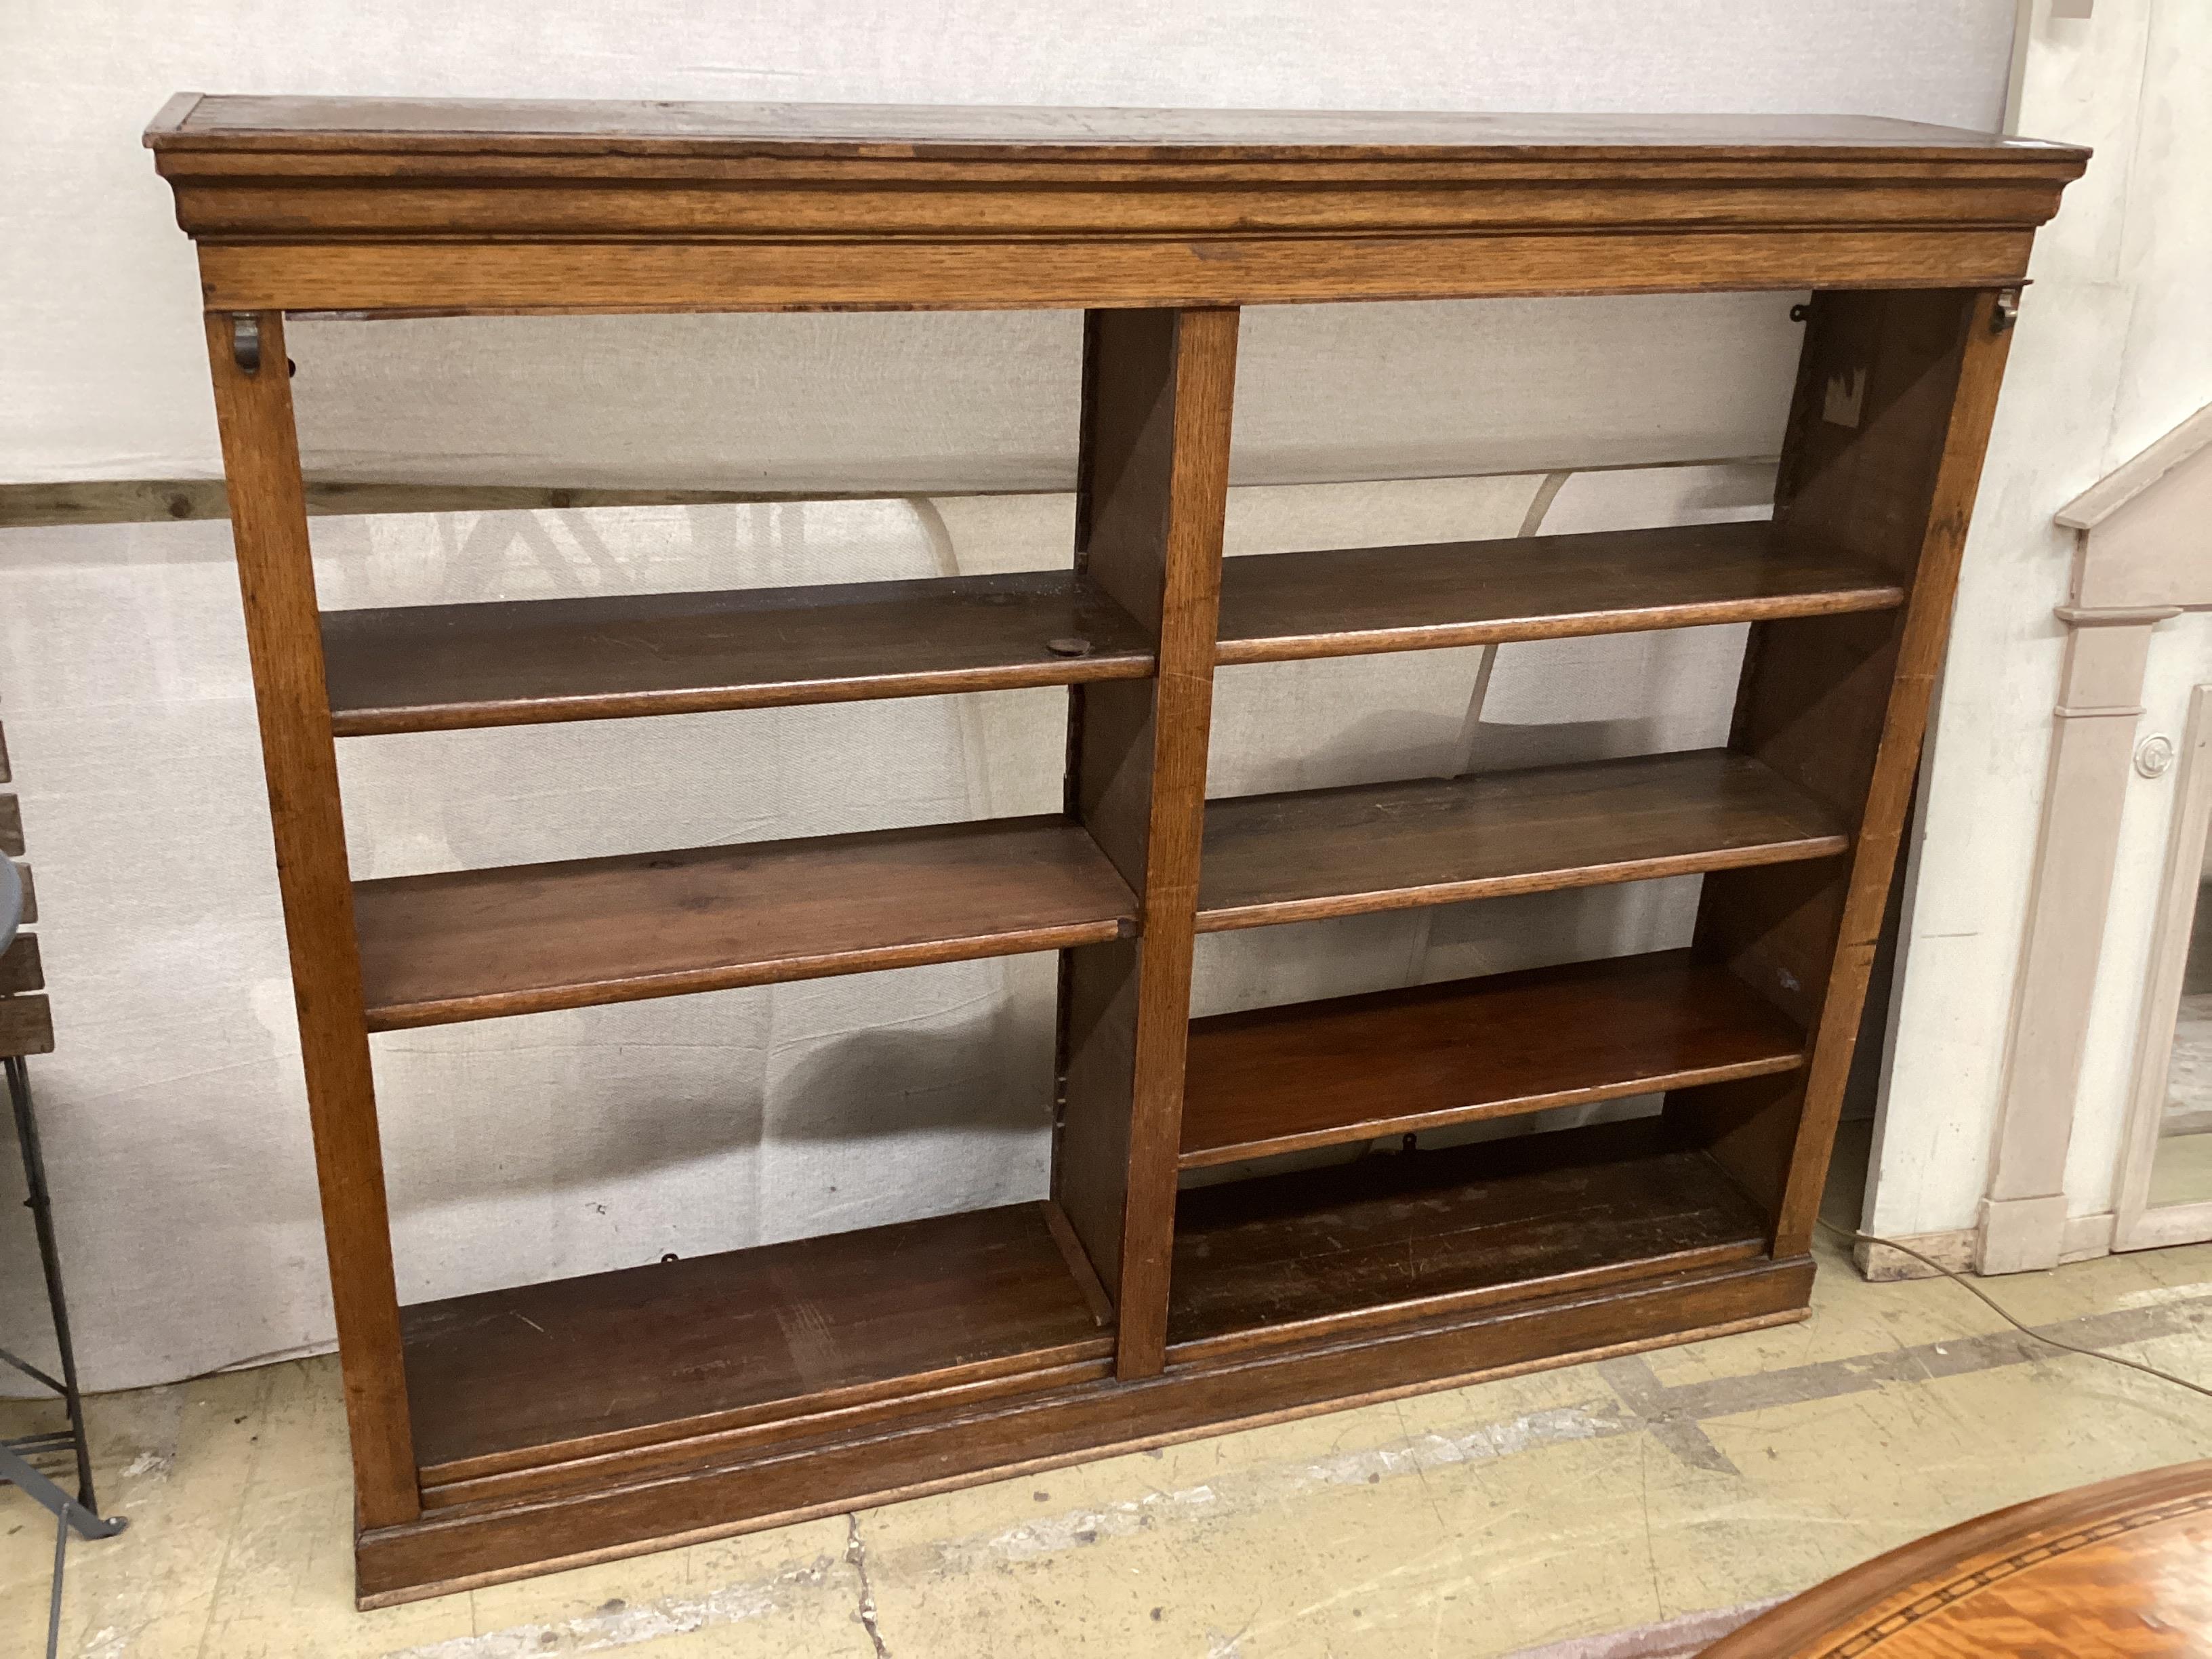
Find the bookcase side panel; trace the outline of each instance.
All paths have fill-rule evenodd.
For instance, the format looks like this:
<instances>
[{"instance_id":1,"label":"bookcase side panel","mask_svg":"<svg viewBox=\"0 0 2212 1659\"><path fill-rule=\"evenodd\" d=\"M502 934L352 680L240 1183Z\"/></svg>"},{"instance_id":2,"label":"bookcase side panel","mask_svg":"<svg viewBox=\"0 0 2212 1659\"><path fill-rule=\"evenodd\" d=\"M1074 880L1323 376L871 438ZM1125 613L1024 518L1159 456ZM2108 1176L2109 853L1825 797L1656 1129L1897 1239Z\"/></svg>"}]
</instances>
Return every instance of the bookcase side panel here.
<instances>
[{"instance_id":1,"label":"bookcase side panel","mask_svg":"<svg viewBox=\"0 0 2212 1659\"><path fill-rule=\"evenodd\" d=\"M1875 563L1907 591L1901 610L1755 624L1740 689L1732 744L1822 799L1854 829L1852 850L1835 863L1729 872L1707 878L1697 928L1699 951L1721 961L1806 1027L1812 1046L1802 1091L1738 1086L1681 1091L1668 1112L1774 1208L1778 1257L1808 1249L1893 876L2010 331L1998 289L1831 292L1814 295L1784 450L1776 515L1783 537Z\"/></svg>"},{"instance_id":2,"label":"bookcase side panel","mask_svg":"<svg viewBox=\"0 0 2212 1659\"><path fill-rule=\"evenodd\" d=\"M339 787L281 313L247 318L209 314L207 335L270 801L278 879L286 924L355 1474L357 1519L365 1528L412 1520L419 1509L382 1162Z\"/></svg>"}]
</instances>

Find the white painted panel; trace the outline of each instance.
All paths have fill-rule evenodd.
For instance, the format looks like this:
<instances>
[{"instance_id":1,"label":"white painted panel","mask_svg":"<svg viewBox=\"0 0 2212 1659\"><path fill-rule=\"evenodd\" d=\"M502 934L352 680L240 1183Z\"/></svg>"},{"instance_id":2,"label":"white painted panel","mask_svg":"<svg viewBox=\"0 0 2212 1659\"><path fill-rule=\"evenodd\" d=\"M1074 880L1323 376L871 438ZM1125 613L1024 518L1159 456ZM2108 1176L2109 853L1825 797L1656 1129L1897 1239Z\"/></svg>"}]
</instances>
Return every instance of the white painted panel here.
<instances>
[{"instance_id":1,"label":"white painted panel","mask_svg":"<svg viewBox=\"0 0 2212 1659\"><path fill-rule=\"evenodd\" d=\"M2154 780L2130 771L2122 816L2113 886L2086 1040L2074 1133L2069 1144L2065 1185L2069 1214L2094 1214L2114 1209L2127 1115L2133 1096L2137 1037L2173 822L2179 798L2180 773L2177 768ZM2154 633L2137 739L2161 732L2179 748L2184 740L2192 688L2212 681L2212 613L2192 613L2163 624Z\"/></svg>"},{"instance_id":2,"label":"white painted panel","mask_svg":"<svg viewBox=\"0 0 2212 1659\"><path fill-rule=\"evenodd\" d=\"M1893 1064L1880 1116L1866 1224L1875 1231L1909 1236L1974 1226L1988 1176L2061 667L2063 631L2051 613L2068 595L2075 538L2051 524L2054 512L2212 398L2212 324L2189 296L2202 286L2203 165L2212 152L2212 61L2202 48L2205 9L2185 0L2101 0L2087 20L2039 15L2031 38L2020 124L2023 132L2093 145L2097 155L2053 223L2040 233L1970 538L1923 787L1893 1024ZM2140 994L2150 914L2139 895L2157 787L2136 782L2131 789L2066 1175L2069 1211L2082 1216L2109 1207L2129 1061L2120 1031ZM2199 672L2193 624L2162 626L2153 638L2150 677L2170 704L2174 675Z\"/></svg>"}]
</instances>

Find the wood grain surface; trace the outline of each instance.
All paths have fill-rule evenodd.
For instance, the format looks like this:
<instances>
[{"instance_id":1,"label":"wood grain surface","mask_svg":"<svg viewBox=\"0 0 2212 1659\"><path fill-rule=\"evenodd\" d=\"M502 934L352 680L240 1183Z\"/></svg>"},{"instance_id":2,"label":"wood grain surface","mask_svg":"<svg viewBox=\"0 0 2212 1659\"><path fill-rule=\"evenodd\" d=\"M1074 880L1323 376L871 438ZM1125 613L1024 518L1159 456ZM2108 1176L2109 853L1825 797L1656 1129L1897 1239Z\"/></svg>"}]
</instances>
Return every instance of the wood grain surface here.
<instances>
[{"instance_id":1,"label":"wood grain surface","mask_svg":"<svg viewBox=\"0 0 2212 1659\"><path fill-rule=\"evenodd\" d=\"M1991 283L2019 279L2032 235L2087 158L2069 147L1863 118L971 109L182 96L146 134L185 229L201 241L204 301L210 307L392 312L1036 306L1165 307L1494 293Z\"/></svg>"},{"instance_id":2,"label":"wood grain surface","mask_svg":"<svg viewBox=\"0 0 2212 1659\"><path fill-rule=\"evenodd\" d=\"M1079 687L1070 710L1069 804L1139 895L1144 932L1133 945L1069 953L1061 1014L1061 1117L1055 1154L1055 1191L1118 1307L1117 1375L1151 1376L1164 1364L1170 1239L1191 981L1239 316L1233 310L1175 313L1092 313L1086 316L1077 519L1077 566L1152 629L1158 644L1155 681Z\"/></svg>"},{"instance_id":3,"label":"wood grain surface","mask_svg":"<svg viewBox=\"0 0 2212 1659\"><path fill-rule=\"evenodd\" d=\"M862 160L904 159L945 150L963 160L1077 157L1254 160L1333 158L1347 152L1446 160L1469 149L1570 157L1584 151L1609 161L1623 147L1678 155L1747 155L1812 149L1835 159L1923 160L2039 151L2067 156L2081 151L1964 129L1854 115L1673 115L809 103L665 100L216 95L179 93L146 129L149 146L161 151L349 151L388 146L431 154L550 155L848 155Z\"/></svg>"},{"instance_id":4,"label":"wood grain surface","mask_svg":"<svg viewBox=\"0 0 2212 1659\"><path fill-rule=\"evenodd\" d=\"M374 1605L1347 1402L1801 1316L1810 1289L1807 1243L1901 829L2010 325L2001 303L2085 151L1867 119L980 110L182 96L147 135L197 250L274 820L356 1465L360 1597ZM279 311L353 315L1076 306L1086 310L1074 568L1046 577L317 616ZM410 1313L403 1351L367 1046L368 1026L404 1026L1041 948L1062 951L1051 1201L465 1298ZM1773 523L1244 557L1222 564L1239 305L1306 301L1812 289ZM1065 815L351 883L337 795L335 735L1055 684L1070 687ZM1215 665L1719 623L1752 625L1729 749L1205 802ZM1690 872L1705 876L1692 951L1189 1024L1196 933ZM1663 1088L1662 1116L1177 1190L1178 1168ZM258 327L264 368L234 347L233 328Z\"/></svg>"},{"instance_id":5,"label":"wood grain surface","mask_svg":"<svg viewBox=\"0 0 2212 1659\"><path fill-rule=\"evenodd\" d=\"M21 1056L52 1053L55 1044L50 1000L42 994L0 997L0 1055Z\"/></svg>"},{"instance_id":6,"label":"wood grain surface","mask_svg":"<svg viewBox=\"0 0 2212 1659\"><path fill-rule=\"evenodd\" d=\"M1804 1034L1723 969L1676 950L1216 1016L1192 1024L1183 1107L1181 1165L1194 1168L1736 1078L1790 1071L1802 1064Z\"/></svg>"},{"instance_id":7,"label":"wood grain surface","mask_svg":"<svg viewBox=\"0 0 2212 1659\"><path fill-rule=\"evenodd\" d=\"M418 1447L427 1484L460 1482L513 1468L582 1457L764 1421L864 1406L937 1389L1107 1358L1113 1343L1064 1259L1040 1203L976 1211L411 1305L403 1314Z\"/></svg>"},{"instance_id":8,"label":"wood grain surface","mask_svg":"<svg viewBox=\"0 0 2212 1659\"><path fill-rule=\"evenodd\" d=\"M1864 561L1888 572L1908 592L1898 611L1758 623L1747 654L1730 744L1820 800L1856 833L1850 858L1829 866L1738 871L1708 879L1701 896L1696 943L1809 1030L1813 1040L1801 1092L1746 1086L1686 1094L1672 1107L1685 1132L1707 1142L1743 1184L1775 1205L1778 1255L1807 1250L1824 1182L1945 639L1968 519L2011 331L2001 326L1993 294L1943 293L1816 295L1811 309L1778 489L1778 529L1787 540Z\"/></svg>"},{"instance_id":9,"label":"wood grain surface","mask_svg":"<svg viewBox=\"0 0 2212 1659\"><path fill-rule=\"evenodd\" d=\"M0 951L0 997L37 991L44 987L43 967L37 934L21 932L4 951Z\"/></svg>"},{"instance_id":10,"label":"wood grain surface","mask_svg":"<svg viewBox=\"0 0 2212 1659\"><path fill-rule=\"evenodd\" d=\"M1528 1299L1751 1259L1765 1252L1766 1218L1701 1150L1667 1151L1653 1119L1431 1151L1367 1157L1355 1163L1188 1189L1178 1207L1169 1350L1176 1364L1398 1326L1499 1303Z\"/></svg>"},{"instance_id":11,"label":"wood grain surface","mask_svg":"<svg viewBox=\"0 0 2212 1659\"><path fill-rule=\"evenodd\" d=\"M826 702L1146 678L1153 671L1151 641L1129 616L1091 585L1065 573L1036 573L722 592L483 603L328 612L322 623L334 727L343 736Z\"/></svg>"},{"instance_id":12,"label":"wood grain surface","mask_svg":"<svg viewBox=\"0 0 2212 1659\"><path fill-rule=\"evenodd\" d=\"M393 1524L415 1516L420 1507L406 1395L382 1158L334 741L325 692L318 611L281 313L257 316L263 368L249 373L235 350L231 319L210 315L205 331L232 514L232 536L241 592L307 1090L354 1466L357 1520L364 1528Z\"/></svg>"},{"instance_id":13,"label":"wood grain surface","mask_svg":"<svg viewBox=\"0 0 2212 1659\"><path fill-rule=\"evenodd\" d=\"M1209 804L1198 922L1201 933L1740 866L1833 857L1850 844L1843 828L1822 804L1744 756L1713 750L1515 770L1444 780L1422 780L1219 799Z\"/></svg>"},{"instance_id":14,"label":"wood grain surface","mask_svg":"<svg viewBox=\"0 0 2212 1659\"><path fill-rule=\"evenodd\" d=\"M781 240L526 240L507 237L441 244L434 261L410 242L203 240L199 257L203 302L216 311L284 310L345 316L617 314L625 313L1048 308L1224 308L1254 305L1602 294L2006 286L2024 281L2033 229L1987 228L1970 219L1955 229L1745 230L1601 228L1582 231L1407 234L1358 222L1325 234L1199 238L1155 232L1032 240L999 234L935 242L883 230L861 258L834 238L812 232ZM1915 211L1973 213L1973 204L1914 204ZM434 202L422 216L434 222L445 210Z\"/></svg>"},{"instance_id":15,"label":"wood grain surface","mask_svg":"<svg viewBox=\"0 0 2212 1659\"><path fill-rule=\"evenodd\" d=\"M381 1030L1109 941L1134 933L1135 900L1083 829L1053 817L1035 817L379 879L358 884L355 896L369 1025Z\"/></svg>"},{"instance_id":16,"label":"wood grain surface","mask_svg":"<svg viewBox=\"0 0 2212 1659\"><path fill-rule=\"evenodd\" d=\"M625 1459L566 1466L570 1486L526 1504L445 1504L434 1491L432 1510L416 1523L362 1532L358 1543L360 1602L377 1607L710 1537L757 1529L1212 1433L1563 1363L1562 1356L1595 1358L1802 1319L1811 1279L1809 1263L1753 1261L1433 1322L1374 1343L1325 1343L1246 1355L1233 1364L1178 1365L1148 1380L1083 1382L979 1407L957 1397L913 1421L830 1426L799 1448L772 1444L730 1458L708 1444L687 1468L660 1470L652 1480L624 1480Z\"/></svg>"},{"instance_id":17,"label":"wood grain surface","mask_svg":"<svg viewBox=\"0 0 2212 1659\"><path fill-rule=\"evenodd\" d=\"M27 932L19 933L0 957L0 1056L20 1057L52 1052L54 1043L50 1003L43 994L44 970L38 937ZM18 795L0 792L0 857L8 857L18 880L19 923L27 929L39 921L37 894L31 866L18 861L27 850ZM0 732L0 785L12 781L3 732Z\"/></svg>"},{"instance_id":18,"label":"wood grain surface","mask_svg":"<svg viewBox=\"0 0 2212 1659\"><path fill-rule=\"evenodd\" d=\"M1675 526L1498 540L1237 556L1224 564L1218 663L1228 665L1622 632L1893 608L1902 602L1903 588L1879 568L1809 547L1788 547L1769 522Z\"/></svg>"},{"instance_id":19,"label":"wood grain surface","mask_svg":"<svg viewBox=\"0 0 2212 1659\"><path fill-rule=\"evenodd\" d=\"M2197 1462L2135 1474L2030 1501L1935 1534L1857 1567L1764 1614L1707 1650L1705 1659L2184 1659L2212 1654L2212 1462Z\"/></svg>"}]
</instances>

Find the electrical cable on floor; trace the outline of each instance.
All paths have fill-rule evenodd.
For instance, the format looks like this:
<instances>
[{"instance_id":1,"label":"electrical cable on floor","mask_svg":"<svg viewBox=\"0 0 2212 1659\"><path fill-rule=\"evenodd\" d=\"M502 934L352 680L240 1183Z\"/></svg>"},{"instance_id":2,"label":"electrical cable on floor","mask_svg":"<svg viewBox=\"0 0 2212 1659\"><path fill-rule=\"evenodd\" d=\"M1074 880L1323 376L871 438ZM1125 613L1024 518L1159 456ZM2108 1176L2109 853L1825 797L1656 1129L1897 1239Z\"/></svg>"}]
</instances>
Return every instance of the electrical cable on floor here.
<instances>
[{"instance_id":1,"label":"electrical cable on floor","mask_svg":"<svg viewBox=\"0 0 2212 1659\"><path fill-rule=\"evenodd\" d=\"M2212 1389L2152 1365L2109 1352L2069 1343L2025 1324L1964 1275L1936 1261L1915 1249L1887 1237L1845 1228L1821 1218L1816 1224L1847 1243L1864 1243L1893 1249L1921 1263L1967 1291L2014 1328L2034 1340L2069 1352L2104 1360L2211 1398Z\"/></svg>"}]
</instances>

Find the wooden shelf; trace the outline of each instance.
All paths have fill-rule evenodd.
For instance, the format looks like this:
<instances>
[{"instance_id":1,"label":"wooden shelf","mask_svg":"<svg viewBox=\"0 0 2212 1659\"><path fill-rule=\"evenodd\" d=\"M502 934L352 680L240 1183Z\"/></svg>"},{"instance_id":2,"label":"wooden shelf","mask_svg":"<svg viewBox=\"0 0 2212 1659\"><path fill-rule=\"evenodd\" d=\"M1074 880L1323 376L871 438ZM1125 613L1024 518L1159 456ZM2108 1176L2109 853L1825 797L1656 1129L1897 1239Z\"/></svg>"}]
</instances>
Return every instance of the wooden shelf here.
<instances>
[{"instance_id":1,"label":"wooden shelf","mask_svg":"<svg viewBox=\"0 0 2212 1659\"><path fill-rule=\"evenodd\" d=\"M1485 774L1220 799L1207 803L1197 928L1216 931L1555 889L1832 856L1846 849L1850 840L1832 812L1756 760L1723 749Z\"/></svg>"},{"instance_id":2,"label":"wooden shelf","mask_svg":"<svg viewBox=\"0 0 2212 1659\"><path fill-rule=\"evenodd\" d=\"M1802 1065L1804 1034L1726 970L1678 950L1248 1012L1194 1021L1188 1044L1180 1167L1194 1168L1554 1108L1787 1071Z\"/></svg>"},{"instance_id":3,"label":"wooden shelf","mask_svg":"<svg viewBox=\"0 0 2212 1659\"><path fill-rule=\"evenodd\" d=\"M1132 894L1084 830L1057 817L1036 817L373 880L355 884L355 911L369 1030L387 1030L1104 942L1134 933L1136 908Z\"/></svg>"},{"instance_id":4,"label":"wooden shelf","mask_svg":"<svg viewBox=\"0 0 2212 1659\"><path fill-rule=\"evenodd\" d=\"M1874 568L1785 538L1771 522L1761 521L1470 542L1242 556L1224 561L1217 661L1231 665L1891 609L1902 604L1902 588Z\"/></svg>"},{"instance_id":5,"label":"wooden shelf","mask_svg":"<svg viewBox=\"0 0 2212 1659\"><path fill-rule=\"evenodd\" d=\"M1066 571L757 590L473 604L325 612L322 621L326 677L336 734L351 736L858 700L1145 678L1152 672L1153 651L1139 624L1093 585ZM1054 641L1082 643L1081 653L1054 650Z\"/></svg>"},{"instance_id":6,"label":"wooden shelf","mask_svg":"<svg viewBox=\"0 0 2212 1659\"><path fill-rule=\"evenodd\" d=\"M1110 1353L1103 1297L1080 1281L1047 1205L1030 1202L416 1304L402 1310L408 1393L424 1484L438 1486L787 1419L1054 1371Z\"/></svg>"},{"instance_id":7,"label":"wooden shelf","mask_svg":"<svg viewBox=\"0 0 2212 1659\"><path fill-rule=\"evenodd\" d=\"M1826 1152L1893 867L2010 334L2006 298L2085 151L1869 119L934 109L180 96L148 131L195 252L293 969L353 1460L358 1594L373 1606L1329 1406L1802 1316ZM1081 309L1073 546L1060 574L320 614L287 362L287 316L932 309ZM1052 1201L403 1309L398 1303L369 1031L805 977L1060 948ZM1529 295L1810 291L1778 465L1778 522L1223 558L1242 307ZM333 734L353 735L1057 684L1084 685L1069 718L1060 816L352 883ZM1750 628L1725 750L1206 802L1219 665L1734 622ZM1192 1023L1195 933L1704 872L1691 959L1676 953ZM1652 1089L1660 1117L1183 1190L1194 1166Z\"/></svg>"},{"instance_id":8,"label":"wooden shelf","mask_svg":"<svg viewBox=\"0 0 2212 1659\"><path fill-rule=\"evenodd\" d=\"M1502 1302L1541 1297L1748 1260L1765 1252L1769 1223L1759 1208L1702 1150L1670 1148L1656 1120L1536 1134L1444 1151L1370 1157L1355 1164L1190 1189L1181 1194L1176 1220L1170 1323L1170 1357L1182 1364L1258 1346L1318 1340L1340 1330L1430 1320Z\"/></svg>"}]
</instances>

